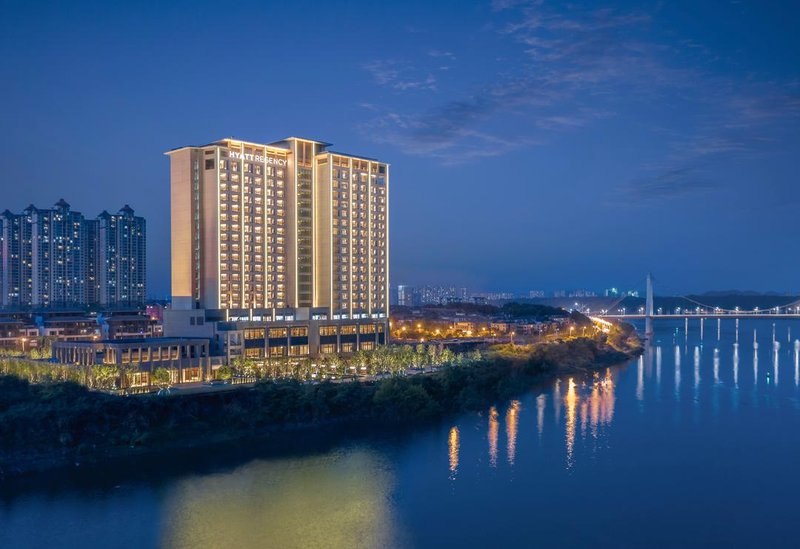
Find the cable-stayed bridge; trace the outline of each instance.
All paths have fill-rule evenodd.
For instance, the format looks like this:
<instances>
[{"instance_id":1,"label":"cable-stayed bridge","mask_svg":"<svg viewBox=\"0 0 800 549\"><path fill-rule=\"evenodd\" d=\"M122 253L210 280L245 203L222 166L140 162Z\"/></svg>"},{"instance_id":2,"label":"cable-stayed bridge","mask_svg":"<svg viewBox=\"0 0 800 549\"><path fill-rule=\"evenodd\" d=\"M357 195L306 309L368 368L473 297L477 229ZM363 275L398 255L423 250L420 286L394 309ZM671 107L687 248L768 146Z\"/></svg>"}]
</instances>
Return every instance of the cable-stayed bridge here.
<instances>
[{"instance_id":1,"label":"cable-stayed bridge","mask_svg":"<svg viewBox=\"0 0 800 549\"><path fill-rule=\"evenodd\" d=\"M646 298L644 304L633 309L622 306L623 301L629 296L624 296L598 311L587 311L593 315L606 318L637 319L646 319L646 334L652 334L652 321L659 319L696 317L701 318L719 318L723 317L732 318L755 317L778 318L800 318L800 300L795 300L785 303L764 308L758 307L747 308L738 306L726 307L701 302L697 296L677 295L663 296L668 298L686 301L687 306L663 307L655 307L654 280L649 273L646 279Z\"/></svg>"}]
</instances>

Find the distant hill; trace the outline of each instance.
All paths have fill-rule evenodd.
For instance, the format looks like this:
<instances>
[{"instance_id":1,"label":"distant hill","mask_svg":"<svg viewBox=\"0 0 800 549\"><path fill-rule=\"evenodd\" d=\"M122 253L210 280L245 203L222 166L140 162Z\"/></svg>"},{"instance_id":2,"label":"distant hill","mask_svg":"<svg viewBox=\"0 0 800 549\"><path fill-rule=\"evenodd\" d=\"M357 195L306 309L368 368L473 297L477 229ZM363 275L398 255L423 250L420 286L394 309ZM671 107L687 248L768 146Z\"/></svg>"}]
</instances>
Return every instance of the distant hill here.
<instances>
[{"instance_id":1,"label":"distant hill","mask_svg":"<svg viewBox=\"0 0 800 549\"><path fill-rule=\"evenodd\" d=\"M784 292L774 292L776 291L763 292L744 290L720 290L716 291L708 291L697 295L701 296L714 297L737 296L750 296L754 297L763 296L779 296L792 295Z\"/></svg>"}]
</instances>

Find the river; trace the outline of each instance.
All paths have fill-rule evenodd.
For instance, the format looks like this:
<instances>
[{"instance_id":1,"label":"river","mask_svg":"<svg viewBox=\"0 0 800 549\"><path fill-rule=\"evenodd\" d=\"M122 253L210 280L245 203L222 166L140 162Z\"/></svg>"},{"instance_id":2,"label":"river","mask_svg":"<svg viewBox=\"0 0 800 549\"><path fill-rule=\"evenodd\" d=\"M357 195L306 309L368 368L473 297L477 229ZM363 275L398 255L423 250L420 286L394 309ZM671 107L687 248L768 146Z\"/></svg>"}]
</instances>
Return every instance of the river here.
<instances>
[{"instance_id":1,"label":"river","mask_svg":"<svg viewBox=\"0 0 800 549\"><path fill-rule=\"evenodd\" d=\"M775 320L775 346L772 319L742 319L737 336L735 320L706 320L701 338L699 319L692 319L685 334L683 321L656 321L655 342L643 358L584 377L564 377L537 387L513 400L436 424L399 433L392 430L319 443L307 440L301 449L238 449L234 457L185 454L118 465L110 469L79 470L30 485L0 487L0 548L33 547L305 547L701 547L794 547L796 542L797 501L800 485L795 471L800 448L800 367L795 341L800 335L800 321Z\"/></svg>"}]
</instances>

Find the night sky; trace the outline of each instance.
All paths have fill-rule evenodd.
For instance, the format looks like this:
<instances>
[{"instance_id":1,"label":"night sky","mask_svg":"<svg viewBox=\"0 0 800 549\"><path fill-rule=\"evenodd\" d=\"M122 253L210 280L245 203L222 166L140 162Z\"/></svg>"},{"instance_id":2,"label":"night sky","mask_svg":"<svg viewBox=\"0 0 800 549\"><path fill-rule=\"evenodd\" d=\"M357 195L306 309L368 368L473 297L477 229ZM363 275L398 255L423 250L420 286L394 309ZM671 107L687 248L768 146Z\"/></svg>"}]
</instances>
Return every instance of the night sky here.
<instances>
[{"instance_id":1,"label":"night sky","mask_svg":"<svg viewBox=\"0 0 800 549\"><path fill-rule=\"evenodd\" d=\"M800 36L800 6L796 2L692 1L598 3L489 0L482 2L239 2L87 3L5 2L0 20L0 141L3 153L0 208L19 212L30 203L47 208L62 197L89 217L128 204L148 219L149 294L161 298L169 292L169 163L163 152L179 146L204 144L228 136L264 143L293 135L333 142L336 150L378 158L392 164L391 225L392 284L452 283L478 289L515 291L638 286L650 269L665 293L734 288L799 292Z\"/></svg>"}]
</instances>

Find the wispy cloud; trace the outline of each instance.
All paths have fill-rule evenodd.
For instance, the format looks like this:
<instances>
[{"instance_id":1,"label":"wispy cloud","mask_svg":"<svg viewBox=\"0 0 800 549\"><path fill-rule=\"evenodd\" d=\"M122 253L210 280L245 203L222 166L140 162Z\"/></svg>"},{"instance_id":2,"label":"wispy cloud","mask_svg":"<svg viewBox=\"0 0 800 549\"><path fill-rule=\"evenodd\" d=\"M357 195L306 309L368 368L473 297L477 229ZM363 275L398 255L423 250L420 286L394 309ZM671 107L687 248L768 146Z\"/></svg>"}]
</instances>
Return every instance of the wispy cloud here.
<instances>
[{"instance_id":1,"label":"wispy cloud","mask_svg":"<svg viewBox=\"0 0 800 549\"><path fill-rule=\"evenodd\" d=\"M364 65L364 69L370 73L376 83L382 86L386 86L399 91L420 90L436 90L436 79L432 74L420 75L410 65L396 61L390 60L377 60Z\"/></svg>"},{"instance_id":2,"label":"wispy cloud","mask_svg":"<svg viewBox=\"0 0 800 549\"><path fill-rule=\"evenodd\" d=\"M450 60L455 60L456 58L455 54L449 51L439 50L434 49L428 51L428 56L436 58L444 58Z\"/></svg>"},{"instance_id":3,"label":"wispy cloud","mask_svg":"<svg viewBox=\"0 0 800 549\"><path fill-rule=\"evenodd\" d=\"M639 165L641 175L619 186L618 192L632 199L718 189L701 167L713 159L729 155L736 158L767 153L777 136L794 131L800 118L800 96L797 83L761 82L756 76L719 75L711 67L718 57L707 46L693 41L661 42L653 17L658 14L602 7L586 10L567 3L553 7L537 0L494 0L491 5L496 21L490 25L499 41L516 47L516 53L498 62L496 70L485 72L485 84L451 92L451 99L419 110L398 105L378 109L362 129L372 137L391 142L410 153L446 159L456 153L463 159L502 154L523 146L545 143L561 135L582 131L608 119L642 110L653 115L652 138L666 145L658 165ZM376 82L399 91L426 90L448 90L444 72L441 83L419 71L404 71L412 64L380 63L369 66ZM449 50L427 49L427 62L449 60L457 57ZM685 117L669 126L669 135L662 135L657 125L670 116L673 108Z\"/></svg>"},{"instance_id":4,"label":"wispy cloud","mask_svg":"<svg viewBox=\"0 0 800 549\"><path fill-rule=\"evenodd\" d=\"M637 203L658 202L668 199L689 194L693 194L717 190L719 184L707 179L701 170L690 166L668 168L660 173L631 181L617 187L614 200Z\"/></svg>"}]
</instances>

